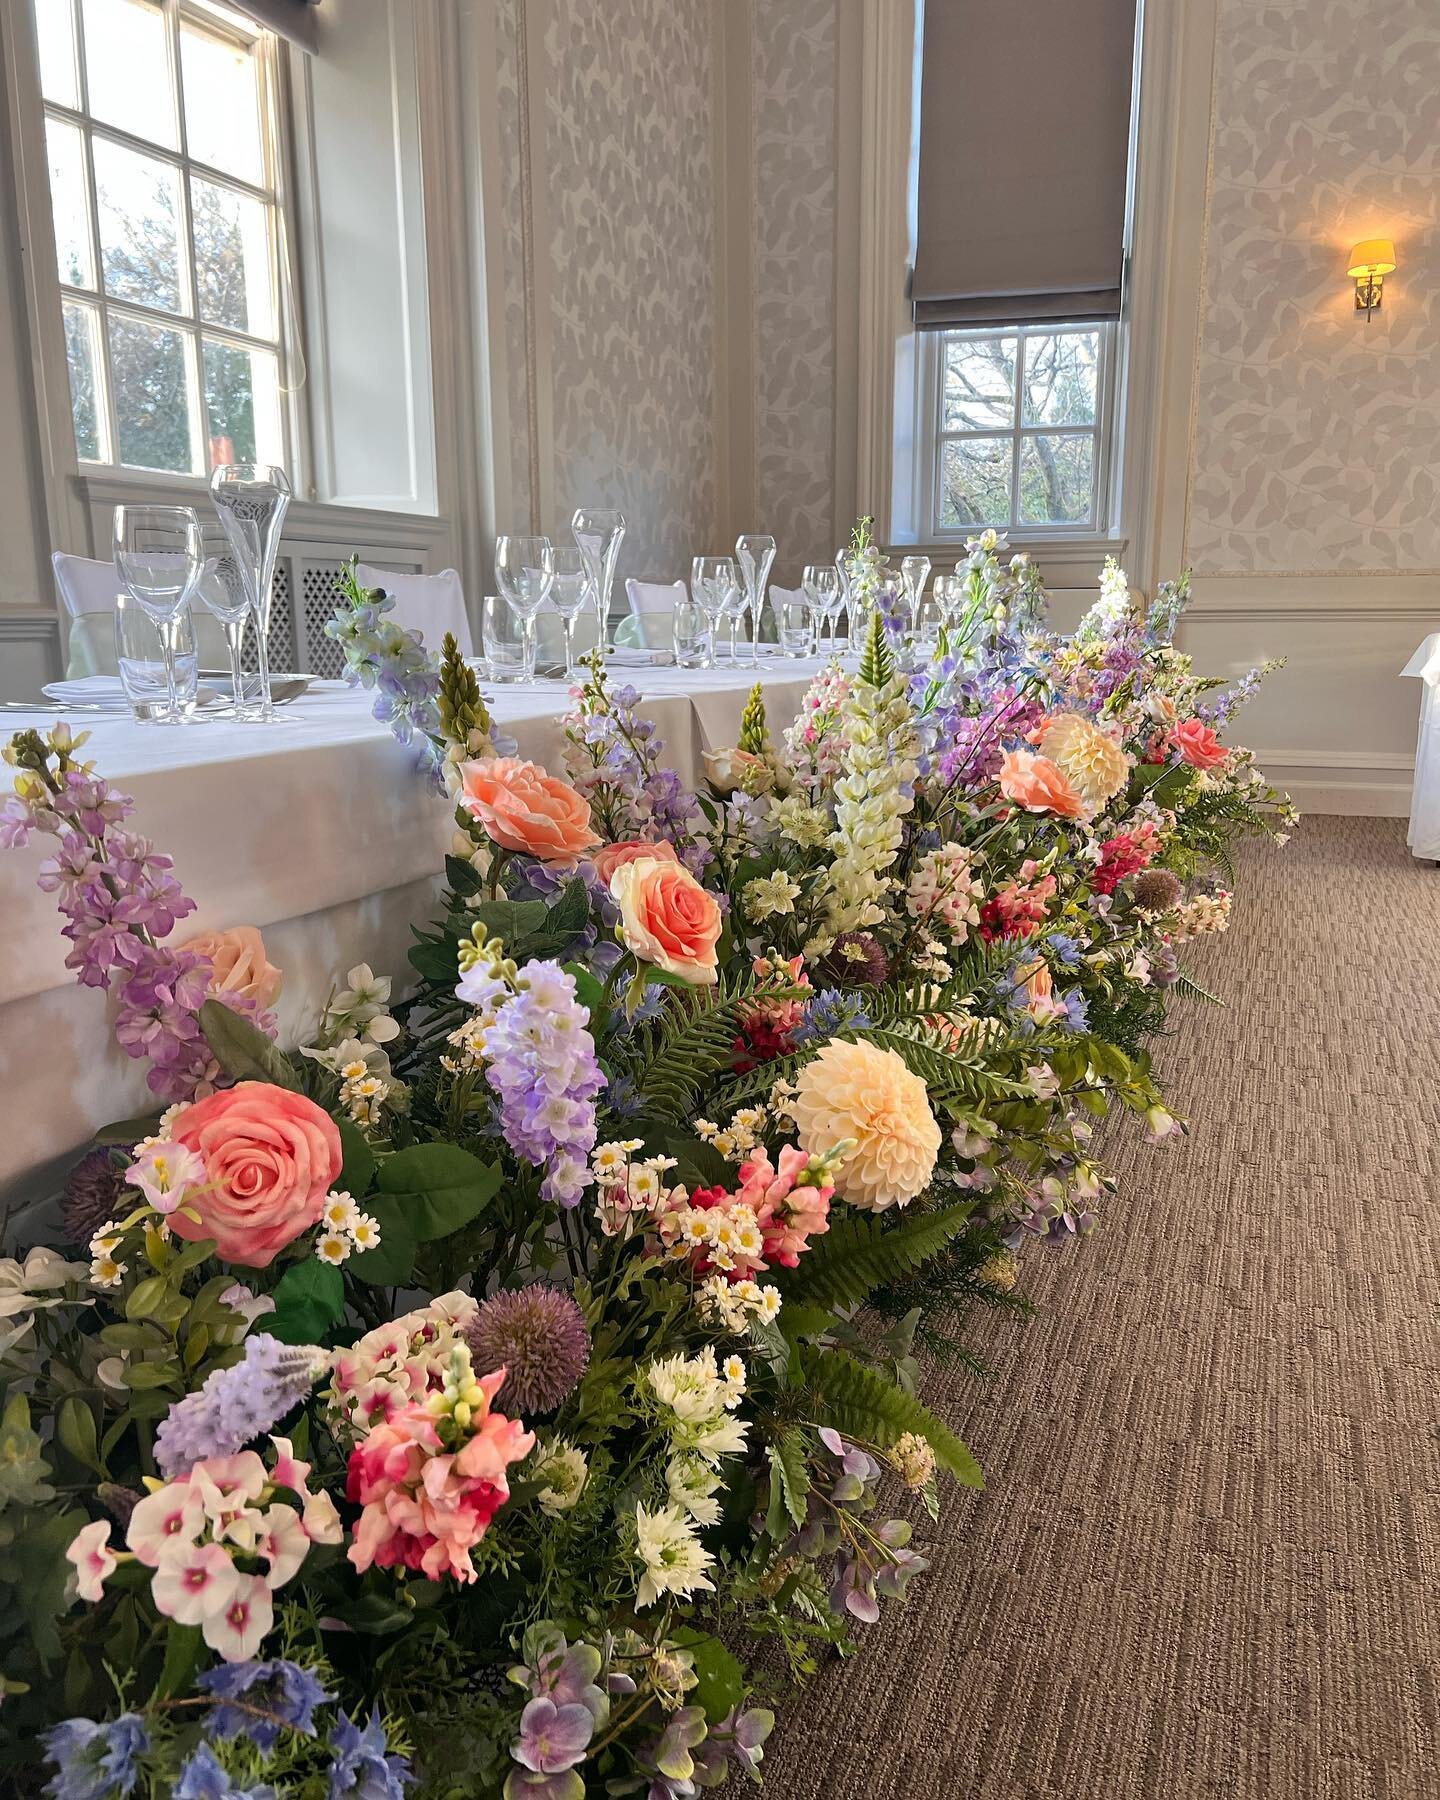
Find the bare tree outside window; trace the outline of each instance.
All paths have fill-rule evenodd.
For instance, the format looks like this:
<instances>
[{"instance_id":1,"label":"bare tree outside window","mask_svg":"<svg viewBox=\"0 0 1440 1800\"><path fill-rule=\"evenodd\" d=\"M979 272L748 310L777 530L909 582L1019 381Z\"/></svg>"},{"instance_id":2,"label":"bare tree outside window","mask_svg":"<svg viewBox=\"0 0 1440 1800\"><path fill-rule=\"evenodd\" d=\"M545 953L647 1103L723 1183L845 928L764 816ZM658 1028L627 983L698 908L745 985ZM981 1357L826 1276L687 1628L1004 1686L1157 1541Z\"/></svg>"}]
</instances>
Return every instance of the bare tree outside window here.
<instances>
[{"instance_id":1,"label":"bare tree outside window","mask_svg":"<svg viewBox=\"0 0 1440 1800\"><path fill-rule=\"evenodd\" d=\"M80 460L198 476L226 461L285 461L284 351L279 322L275 151L266 65L256 29L212 0L34 0L52 201L77 454Z\"/></svg>"},{"instance_id":2,"label":"bare tree outside window","mask_svg":"<svg viewBox=\"0 0 1440 1800\"><path fill-rule=\"evenodd\" d=\"M1094 528L1098 523L1099 438L1111 327L1045 326L995 333L946 333L940 343L938 359L938 530L959 532L989 526L1010 530Z\"/></svg>"}]
</instances>

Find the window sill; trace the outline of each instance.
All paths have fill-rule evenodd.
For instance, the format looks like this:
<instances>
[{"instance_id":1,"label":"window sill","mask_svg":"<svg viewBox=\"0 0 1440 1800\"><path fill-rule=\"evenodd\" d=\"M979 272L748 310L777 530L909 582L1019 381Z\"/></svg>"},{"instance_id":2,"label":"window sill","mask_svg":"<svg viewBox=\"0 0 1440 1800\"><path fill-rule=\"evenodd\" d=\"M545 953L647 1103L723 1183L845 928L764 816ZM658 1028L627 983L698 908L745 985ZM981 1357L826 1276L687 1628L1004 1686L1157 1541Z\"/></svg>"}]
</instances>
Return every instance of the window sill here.
<instances>
[{"instance_id":1,"label":"window sill","mask_svg":"<svg viewBox=\"0 0 1440 1800\"><path fill-rule=\"evenodd\" d=\"M1096 585L1105 557L1114 555L1123 565L1129 539L1119 534L1086 532L1066 535L1018 535L1009 537L1009 554L1026 553L1040 568L1050 588L1088 588ZM907 555L927 555L936 569L964 560L964 540L967 535L980 535L974 530L919 542L897 541L888 552L894 562Z\"/></svg>"}]
</instances>

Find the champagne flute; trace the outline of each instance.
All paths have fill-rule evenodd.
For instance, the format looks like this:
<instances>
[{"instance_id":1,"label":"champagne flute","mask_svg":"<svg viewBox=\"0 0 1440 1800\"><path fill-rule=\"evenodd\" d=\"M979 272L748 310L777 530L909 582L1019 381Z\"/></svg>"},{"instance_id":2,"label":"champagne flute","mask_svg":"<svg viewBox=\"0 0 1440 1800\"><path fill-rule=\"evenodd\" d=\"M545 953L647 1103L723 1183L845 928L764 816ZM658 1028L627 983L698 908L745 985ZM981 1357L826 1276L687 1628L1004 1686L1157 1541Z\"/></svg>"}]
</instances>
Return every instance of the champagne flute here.
<instances>
[{"instance_id":1,"label":"champagne flute","mask_svg":"<svg viewBox=\"0 0 1440 1800\"><path fill-rule=\"evenodd\" d=\"M623 513L615 509L580 507L572 516L571 529L577 546L585 560L595 596L599 625L599 642L602 650L609 644L609 614L613 581L620 550L626 531L626 521Z\"/></svg>"},{"instance_id":2,"label":"champagne flute","mask_svg":"<svg viewBox=\"0 0 1440 1800\"><path fill-rule=\"evenodd\" d=\"M273 578L283 522L290 502L291 488L284 470L276 465L221 464L212 472L210 494L245 584L256 631L259 694L255 716L265 721L273 718L268 643Z\"/></svg>"},{"instance_id":3,"label":"champagne flute","mask_svg":"<svg viewBox=\"0 0 1440 1800\"><path fill-rule=\"evenodd\" d=\"M502 591L522 625L527 663L533 668L536 614L552 592L555 579L554 547L547 536L507 535L497 538L495 556L496 576Z\"/></svg>"},{"instance_id":4,"label":"champagne flute","mask_svg":"<svg viewBox=\"0 0 1440 1800\"><path fill-rule=\"evenodd\" d=\"M182 724L176 681L179 622L200 580L204 562L201 528L193 507L117 505L113 514L113 556L116 573L124 588L159 629L164 664L167 698L165 713L157 715L157 723Z\"/></svg>"},{"instance_id":5,"label":"champagne flute","mask_svg":"<svg viewBox=\"0 0 1440 1800\"><path fill-rule=\"evenodd\" d=\"M251 610L245 582L234 556L228 553L207 558L195 596L222 626L229 656L232 687L232 705L222 711L237 720L250 717L245 698L245 679L241 657L245 618Z\"/></svg>"},{"instance_id":6,"label":"champagne flute","mask_svg":"<svg viewBox=\"0 0 1440 1800\"><path fill-rule=\"evenodd\" d=\"M556 546L552 551L554 578L550 598L563 624L565 652L565 671L567 679L575 679L581 672L577 663L574 636L577 621L592 593L592 583L585 557L578 547Z\"/></svg>"},{"instance_id":7,"label":"champagne flute","mask_svg":"<svg viewBox=\"0 0 1440 1800\"><path fill-rule=\"evenodd\" d=\"M910 629L912 637L918 635L920 603L932 566L930 558L919 554L903 557L901 564L901 575L908 604Z\"/></svg>"},{"instance_id":8,"label":"champagne flute","mask_svg":"<svg viewBox=\"0 0 1440 1800\"><path fill-rule=\"evenodd\" d=\"M821 631L828 625L830 629L829 655L835 650L833 626L840 602L840 582L837 570L832 565L806 565L802 577L802 586L812 607L812 654L824 654L821 642Z\"/></svg>"},{"instance_id":9,"label":"champagne flute","mask_svg":"<svg viewBox=\"0 0 1440 1800\"><path fill-rule=\"evenodd\" d=\"M745 589L746 602L751 618L751 664L758 667L758 646L762 612L768 577L776 555L776 541L772 536L761 534L741 534L736 541L735 552Z\"/></svg>"}]
</instances>

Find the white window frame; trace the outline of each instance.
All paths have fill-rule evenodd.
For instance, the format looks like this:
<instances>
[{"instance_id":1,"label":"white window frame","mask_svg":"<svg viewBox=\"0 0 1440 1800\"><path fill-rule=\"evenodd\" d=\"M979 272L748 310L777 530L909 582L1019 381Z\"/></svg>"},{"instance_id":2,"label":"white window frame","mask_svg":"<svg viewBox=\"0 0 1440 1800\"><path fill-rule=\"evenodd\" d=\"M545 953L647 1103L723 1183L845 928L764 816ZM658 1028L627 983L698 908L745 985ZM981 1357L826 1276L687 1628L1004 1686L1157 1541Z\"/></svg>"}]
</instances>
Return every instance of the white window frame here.
<instances>
[{"instance_id":1,"label":"white window frame","mask_svg":"<svg viewBox=\"0 0 1440 1800\"><path fill-rule=\"evenodd\" d=\"M51 117L81 131L95 289L78 288L60 280L54 259L56 306L77 302L99 313L101 369L97 395L102 457L85 459L74 444L74 467L86 476L111 476L165 483L209 481L202 361L203 338L275 354L280 392L281 461L293 469L304 444L290 377L299 323L293 300L296 290L288 225L290 149L275 38L216 0L156 0L165 20L176 107L176 149L101 121L90 113L80 0L39 0L40 4L69 6L77 52L78 110L40 96L42 126ZM96 136L167 164L178 172L190 309L173 313L105 293L93 151ZM179 471L156 470L120 461L114 385L111 377L108 322L112 315L174 330L184 338L191 428L191 468ZM182 16L248 44L255 60L264 164L262 186L200 161L189 153L182 83L180 25ZM201 318L190 200L192 175L213 185L257 199L269 209L272 337L210 324ZM46 205L50 205L47 166Z\"/></svg>"},{"instance_id":2,"label":"white window frame","mask_svg":"<svg viewBox=\"0 0 1440 1800\"><path fill-rule=\"evenodd\" d=\"M942 525L943 457L946 443L968 439L1008 438L1012 446L1009 520L990 521L1013 542L1051 543L1105 537L1114 527L1114 472L1117 461L1119 371L1123 356L1120 323L1057 320L997 329L916 332L919 415L915 446L917 470L918 535L921 542L939 545L957 543L985 528L983 524ZM1080 330L1099 332L1095 423L1089 427L1031 425L1023 420L1023 361L1027 340ZM956 338L982 340L1018 337L1014 410L1008 427L943 430L944 344ZM1094 442L1093 508L1089 517L1072 521L1021 523L1019 517L1020 448L1027 437L1088 434Z\"/></svg>"}]
</instances>

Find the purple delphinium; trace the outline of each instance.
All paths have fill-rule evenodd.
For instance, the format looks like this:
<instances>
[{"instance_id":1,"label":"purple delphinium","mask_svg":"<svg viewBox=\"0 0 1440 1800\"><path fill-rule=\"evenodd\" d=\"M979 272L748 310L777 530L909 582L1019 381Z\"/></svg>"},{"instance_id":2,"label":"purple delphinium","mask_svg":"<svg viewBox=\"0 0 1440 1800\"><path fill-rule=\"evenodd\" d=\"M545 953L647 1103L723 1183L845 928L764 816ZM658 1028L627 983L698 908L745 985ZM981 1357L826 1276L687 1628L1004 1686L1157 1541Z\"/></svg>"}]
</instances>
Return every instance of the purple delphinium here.
<instances>
[{"instance_id":1,"label":"purple delphinium","mask_svg":"<svg viewBox=\"0 0 1440 1800\"><path fill-rule=\"evenodd\" d=\"M224 1740L245 1734L263 1751L270 1751L277 1744L282 1726L308 1738L315 1736L314 1713L316 1707L333 1699L312 1670L285 1659L222 1664L199 1675L196 1685L216 1698L217 1703L205 1721L204 1728L211 1737ZM225 1702L240 1700L246 1703L245 1709ZM260 1718L251 1709L258 1709L273 1716Z\"/></svg>"},{"instance_id":2,"label":"purple delphinium","mask_svg":"<svg viewBox=\"0 0 1440 1800\"><path fill-rule=\"evenodd\" d=\"M405 629L385 615L393 611L395 599L381 588L366 590L359 585L352 562L336 583L336 610L325 626L325 633L340 646L344 656L346 681L375 692L372 710L377 721L388 725L399 743L409 745L419 736L423 763L434 782L439 783L440 679L438 658L426 648L419 634Z\"/></svg>"},{"instance_id":3,"label":"purple delphinium","mask_svg":"<svg viewBox=\"0 0 1440 1800\"><path fill-rule=\"evenodd\" d=\"M166 1479L174 1479L207 1458L232 1455L283 1417L307 1395L326 1362L325 1353L312 1346L291 1346L261 1332L246 1339L242 1361L211 1373L199 1389L174 1403L157 1430L155 1441L155 1458Z\"/></svg>"},{"instance_id":4,"label":"purple delphinium","mask_svg":"<svg viewBox=\"0 0 1440 1800\"><path fill-rule=\"evenodd\" d=\"M134 1791L141 1775L139 1760L150 1748L149 1736L139 1715L127 1712L110 1721L98 1722L80 1718L69 1719L44 1734L46 1756L58 1769L44 1790L51 1800L112 1800L112 1796L126 1797Z\"/></svg>"},{"instance_id":5,"label":"purple delphinium","mask_svg":"<svg viewBox=\"0 0 1440 1800\"><path fill-rule=\"evenodd\" d=\"M377 1712L372 1712L371 1718L362 1730L343 1712L328 1742L333 1758L328 1774L328 1800L404 1800L405 1788L415 1781L407 1757L389 1751L385 1730Z\"/></svg>"},{"instance_id":6,"label":"purple delphinium","mask_svg":"<svg viewBox=\"0 0 1440 1800\"><path fill-rule=\"evenodd\" d=\"M533 1165L547 1169L541 1197L567 1208L577 1204L591 1179L586 1160L597 1136L594 1100L605 1084L588 1027L589 1011L575 1000L575 980L553 961L527 964L521 975L519 991L501 1007L486 1039L487 1080L499 1099L501 1129L511 1149Z\"/></svg>"},{"instance_id":7,"label":"purple delphinium","mask_svg":"<svg viewBox=\"0 0 1440 1800\"><path fill-rule=\"evenodd\" d=\"M34 729L15 734L5 755L20 770L14 795L0 806L0 846L22 846L38 831L58 839L58 850L41 865L37 885L56 896L70 950L65 961L81 985L109 990L117 1000L115 1036L127 1055L151 1061L148 1084L166 1102L187 1100L209 1087L220 1074L199 1024L198 1012L210 992L212 965L196 951L162 944L177 922L196 910L173 876L171 859L124 826L134 804L72 755L84 741L61 724L44 739ZM273 1031L269 1016L220 992L215 996Z\"/></svg>"}]
</instances>

